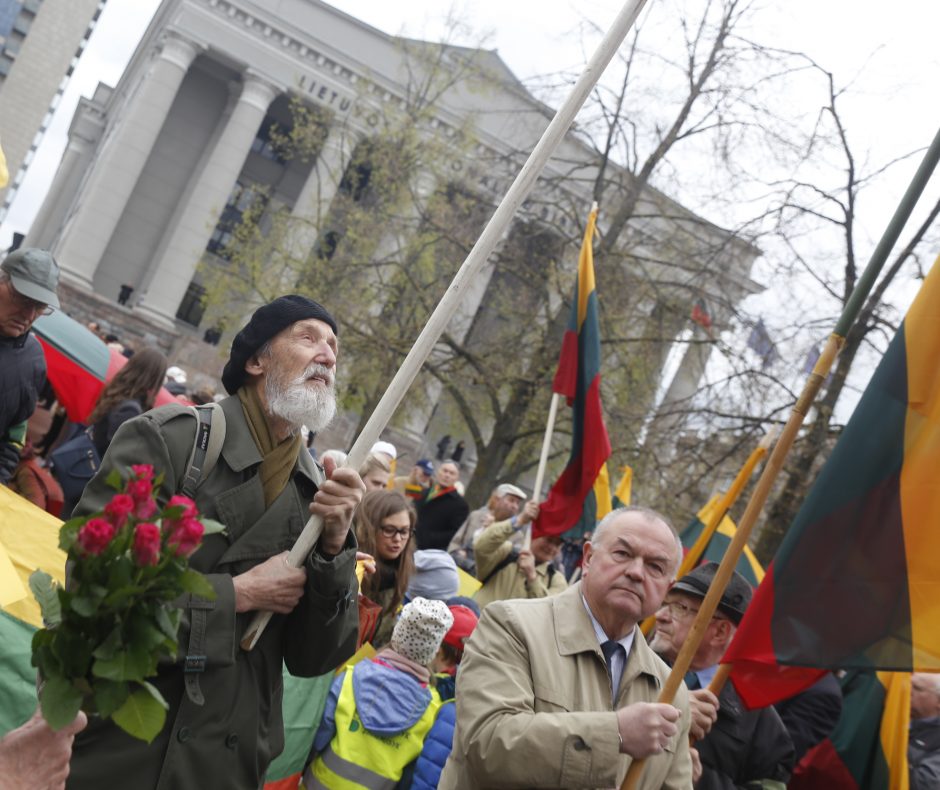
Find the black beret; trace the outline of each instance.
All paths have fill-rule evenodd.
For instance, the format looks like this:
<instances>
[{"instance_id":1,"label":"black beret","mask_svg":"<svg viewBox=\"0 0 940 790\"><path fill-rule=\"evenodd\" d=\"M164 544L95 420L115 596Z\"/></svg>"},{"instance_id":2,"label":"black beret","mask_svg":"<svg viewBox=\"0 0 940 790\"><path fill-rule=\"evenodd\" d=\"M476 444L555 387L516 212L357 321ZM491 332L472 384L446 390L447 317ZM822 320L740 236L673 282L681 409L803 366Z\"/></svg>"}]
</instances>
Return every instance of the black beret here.
<instances>
[{"instance_id":1,"label":"black beret","mask_svg":"<svg viewBox=\"0 0 940 790\"><path fill-rule=\"evenodd\" d=\"M731 618L733 622L739 624L752 597L752 588L745 578L735 570L718 604L718 609ZM708 562L699 566L678 580L671 589L687 593L703 599L707 593L719 566L714 562Z\"/></svg>"},{"instance_id":2,"label":"black beret","mask_svg":"<svg viewBox=\"0 0 940 790\"><path fill-rule=\"evenodd\" d=\"M228 394L234 394L244 383L247 375L245 369L248 360L268 341L284 329L300 320L315 319L328 323L334 333L338 332L336 322L327 310L320 304L304 296L295 294L280 297L256 310L248 323L234 338L229 357L222 374L222 382Z\"/></svg>"}]
</instances>

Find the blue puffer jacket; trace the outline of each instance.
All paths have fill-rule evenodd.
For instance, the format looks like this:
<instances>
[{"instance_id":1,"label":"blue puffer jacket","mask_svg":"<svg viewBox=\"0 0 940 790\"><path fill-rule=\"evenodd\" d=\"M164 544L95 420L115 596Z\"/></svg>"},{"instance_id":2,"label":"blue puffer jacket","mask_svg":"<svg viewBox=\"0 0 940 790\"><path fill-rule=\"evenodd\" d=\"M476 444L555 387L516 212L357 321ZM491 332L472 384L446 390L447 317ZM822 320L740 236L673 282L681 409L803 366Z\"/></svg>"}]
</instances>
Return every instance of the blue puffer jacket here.
<instances>
[{"instance_id":1,"label":"blue puffer jacket","mask_svg":"<svg viewBox=\"0 0 940 790\"><path fill-rule=\"evenodd\" d=\"M454 701L449 701L442 706L434 723L426 738L422 751L417 760L411 786L411 790L436 790L441 773L452 748L456 718L456 706Z\"/></svg>"}]
</instances>

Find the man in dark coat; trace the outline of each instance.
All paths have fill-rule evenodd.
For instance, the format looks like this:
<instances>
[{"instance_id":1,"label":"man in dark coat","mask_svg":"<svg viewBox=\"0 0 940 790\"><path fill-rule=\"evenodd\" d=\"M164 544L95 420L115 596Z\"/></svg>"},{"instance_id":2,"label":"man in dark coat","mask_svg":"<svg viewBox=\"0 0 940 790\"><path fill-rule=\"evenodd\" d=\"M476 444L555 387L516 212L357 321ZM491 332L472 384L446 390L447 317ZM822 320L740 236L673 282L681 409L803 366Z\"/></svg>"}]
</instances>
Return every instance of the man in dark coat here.
<instances>
[{"instance_id":1,"label":"man in dark coat","mask_svg":"<svg viewBox=\"0 0 940 790\"><path fill-rule=\"evenodd\" d=\"M726 790L751 787L785 787L794 764L792 742L779 716L772 707L751 711L746 710L730 683L725 685L718 699L707 689L744 613L752 594L750 586L742 576L735 572L693 658L686 682L689 687L692 712L691 732L696 741L694 748L701 763L701 776L694 784L695 790ZM719 566L715 563L707 563L688 573L673 585L656 615L656 630L650 645L667 663L672 663L685 642L696 614ZM716 701L718 705L717 721L713 718Z\"/></svg>"},{"instance_id":2,"label":"man in dark coat","mask_svg":"<svg viewBox=\"0 0 940 790\"><path fill-rule=\"evenodd\" d=\"M832 733L841 715L843 703L843 696L839 682L832 673L827 673L809 688L778 703L774 706L788 730L794 745L795 753L795 763L799 763L803 756Z\"/></svg>"},{"instance_id":3,"label":"man in dark coat","mask_svg":"<svg viewBox=\"0 0 940 790\"><path fill-rule=\"evenodd\" d=\"M417 503L416 541L418 550L431 549L447 550L450 541L469 515L469 506L456 488L459 477L459 470L455 462L449 461L438 466L435 475L435 481L427 491L423 499Z\"/></svg>"},{"instance_id":4,"label":"man in dark coat","mask_svg":"<svg viewBox=\"0 0 940 790\"><path fill-rule=\"evenodd\" d=\"M35 409L39 393L45 385L45 363L43 351L37 339L31 335L30 329L37 318L59 305L57 294L59 268L52 255L43 249L21 248L7 255L0 266L0 407L0 484L8 483L20 459L20 453L25 442L26 422Z\"/></svg>"},{"instance_id":5,"label":"man in dark coat","mask_svg":"<svg viewBox=\"0 0 940 790\"><path fill-rule=\"evenodd\" d=\"M931 790L940 786L940 675L929 673L913 673L911 680L911 718L908 754L910 777L910 790Z\"/></svg>"},{"instance_id":6,"label":"man in dark coat","mask_svg":"<svg viewBox=\"0 0 940 790\"><path fill-rule=\"evenodd\" d=\"M328 465L324 473L302 447L300 427L322 430L336 411L333 384L336 361L336 322L322 306L303 296L286 296L259 309L235 339L221 380L230 394L211 422L210 433L224 429L224 442L217 463L199 485L194 498L201 514L225 523L225 532L207 536L189 564L205 574L217 594L213 602L187 596L180 633L178 661L162 668L154 682L169 704L166 726L150 746L129 736L108 721L94 720L75 742L68 788L120 790L259 789L269 763L283 748L282 665L296 676L314 676L333 670L354 652L358 630L355 537L349 526L364 487L355 470ZM126 475L129 465L148 462L165 478L157 497L162 503L182 488L196 429L191 410L168 405L122 424L75 512L81 516L101 509L113 493L104 482L113 469ZM301 570L286 564L286 556L309 516L308 509L324 517L324 532ZM275 613L257 645L249 652L238 646L251 620L259 609Z\"/></svg>"}]
</instances>

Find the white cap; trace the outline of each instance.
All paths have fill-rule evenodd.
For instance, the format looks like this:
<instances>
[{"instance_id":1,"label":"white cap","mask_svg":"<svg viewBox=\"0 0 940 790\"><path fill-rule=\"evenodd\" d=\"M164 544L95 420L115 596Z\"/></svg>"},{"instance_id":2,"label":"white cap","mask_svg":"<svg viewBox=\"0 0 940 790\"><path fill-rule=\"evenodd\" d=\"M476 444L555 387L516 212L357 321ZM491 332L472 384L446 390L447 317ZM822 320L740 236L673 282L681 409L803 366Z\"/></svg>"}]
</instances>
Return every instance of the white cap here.
<instances>
[{"instance_id":1,"label":"white cap","mask_svg":"<svg viewBox=\"0 0 940 790\"><path fill-rule=\"evenodd\" d=\"M501 497L508 494L524 500L526 499L526 495L524 491L513 484L505 483L500 485L496 489L496 495Z\"/></svg>"},{"instance_id":2,"label":"white cap","mask_svg":"<svg viewBox=\"0 0 940 790\"><path fill-rule=\"evenodd\" d=\"M397 451L394 445L389 442L380 440L373 445L370 452L375 453L381 453L386 455L393 459L397 459Z\"/></svg>"},{"instance_id":3,"label":"white cap","mask_svg":"<svg viewBox=\"0 0 940 790\"><path fill-rule=\"evenodd\" d=\"M180 384L185 384L187 381L187 375L184 370L177 366L171 366L167 369L166 374L167 378L172 380Z\"/></svg>"}]
</instances>

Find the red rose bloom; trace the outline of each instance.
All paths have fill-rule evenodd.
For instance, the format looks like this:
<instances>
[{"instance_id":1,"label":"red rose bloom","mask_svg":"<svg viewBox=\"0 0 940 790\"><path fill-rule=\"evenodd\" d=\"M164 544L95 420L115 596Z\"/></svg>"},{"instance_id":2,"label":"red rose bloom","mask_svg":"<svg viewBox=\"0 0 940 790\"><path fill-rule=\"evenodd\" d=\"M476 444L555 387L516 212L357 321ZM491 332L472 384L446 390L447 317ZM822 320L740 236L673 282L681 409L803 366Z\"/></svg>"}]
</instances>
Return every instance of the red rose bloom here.
<instances>
[{"instance_id":1,"label":"red rose bloom","mask_svg":"<svg viewBox=\"0 0 940 790\"><path fill-rule=\"evenodd\" d=\"M134 499L127 494L117 494L112 499L104 508L104 512L107 519L117 529L121 529L124 525L128 516L134 511L135 505Z\"/></svg>"},{"instance_id":2,"label":"red rose bloom","mask_svg":"<svg viewBox=\"0 0 940 790\"><path fill-rule=\"evenodd\" d=\"M157 564L159 559L161 537L159 528L155 524L148 522L137 524L134 532L133 553L134 558L139 566L153 566Z\"/></svg>"},{"instance_id":3,"label":"red rose bloom","mask_svg":"<svg viewBox=\"0 0 940 790\"><path fill-rule=\"evenodd\" d=\"M203 524L194 518L184 518L173 523L168 539L168 545L174 549L176 556L188 557L199 547L204 531Z\"/></svg>"},{"instance_id":4,"label":"red rose bloom","mask_svg":"<svg viewBox=\"0 0 940 790\"><path fill-rule=\"evenodd\" d=\"M80 529L77 536L77 542L83 553L97 556L109 545L115 534L115 528L113 524L102 518L91 518Z\"/></svg>"},{"instance_id":5,"label":"red rose bloom","mask_svg":"<svg viewBox=\"0 0 940 790\"><path fill-rule=\"evenodd\" d=\"M154 469L152 465L148 464L139 464L137 465L132 465L131 470L134 476L138 479L144 479L152 482L154 475Z\"/></svg>"},{"instance_id":6,"label":"red rose bloom","mask_svg":"<svg viewBox=\"0 0 940 790\"><path fill-rule=\"evenodd\" d=\"M144 500L136 501L134 509L134 517L139 520L144 520L152 518L157 513L158 509L156 502L153 499L149 498Z\"/></svg>"},{"instance_id":7,"label":"red rose bloom","mask_svg":"<svg viewBox=\"0 0 940 790\"><path fill-rule=\"evenodd\" d=\"M135 502L139 503L150 498L152 494L152 484L150 480L144 479L130 480L127 485L126 493L132 497Z\"/></svg>"},{"instance_id":8,"label":"red rose bloom","mask_svg":"<svg viewBox=\"0 0 940 790\"><path fill-rule=\"evenodd\" d=\"M198 513L196 505L194 501L185 495L176 494L170 498L166 506L167 508L176 507L183 507L183 512L179 519L192 518L197 517Z\"/></svg>"}]
</instances>

